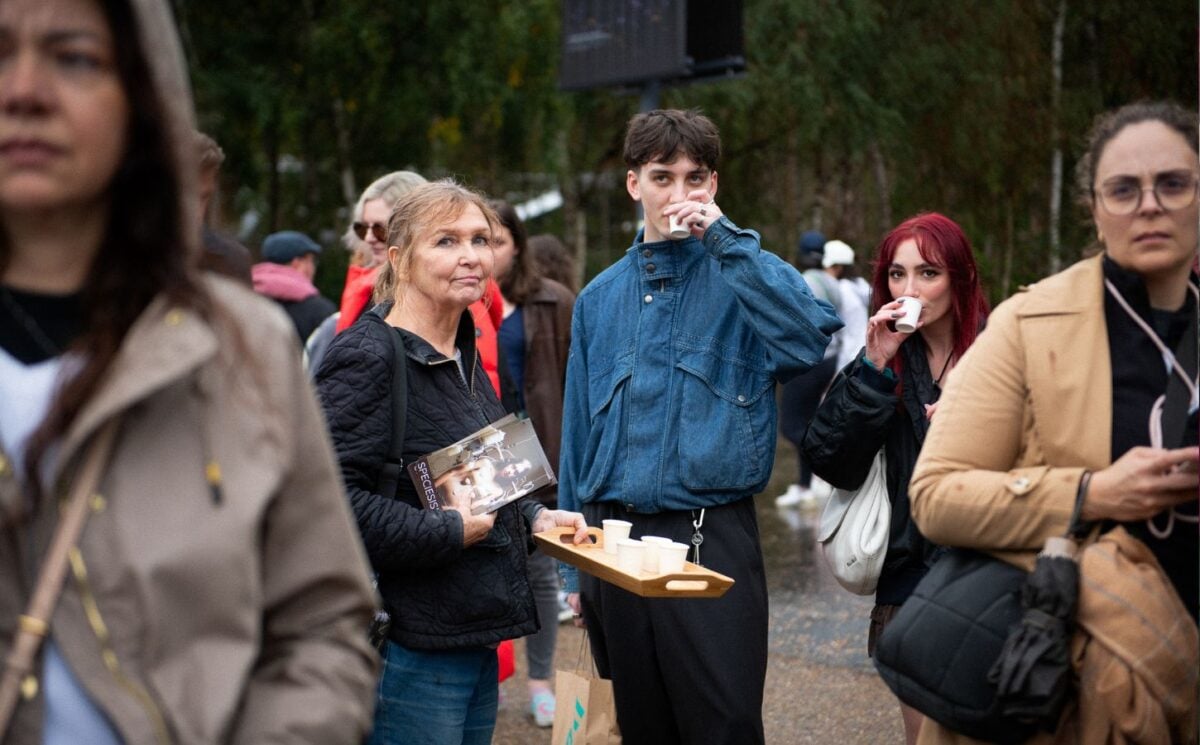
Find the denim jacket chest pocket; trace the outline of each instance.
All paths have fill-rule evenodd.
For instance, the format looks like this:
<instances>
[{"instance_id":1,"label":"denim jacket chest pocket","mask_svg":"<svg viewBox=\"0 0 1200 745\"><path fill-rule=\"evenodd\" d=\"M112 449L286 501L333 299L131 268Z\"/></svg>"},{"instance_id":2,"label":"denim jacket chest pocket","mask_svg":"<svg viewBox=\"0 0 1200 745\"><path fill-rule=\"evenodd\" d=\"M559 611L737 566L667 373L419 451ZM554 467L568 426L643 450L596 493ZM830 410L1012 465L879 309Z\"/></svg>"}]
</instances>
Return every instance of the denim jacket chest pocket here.
<instances>
[{"instance_id":1,"label":"denim jacket chest pocket","mask_svg":"<svg viewBox=\"0 0 1200 745\"><path fill-rule=\"evenodd\" d=\"M591 463L585 466L580 492L587 497L593 497L608 480L613 470L614 458L624 426L627 406L626 401L628 384L633 372L633 355L625 355L616 359L614 365L607 370L589 375L588 392L590 423L586 452L592 454Z\"/></svg>"},{"instance_id":2,"label":"denim jacket chest pocket","mask_svg":"<svg viewBox=\"0 0 1200 745\"><path fill-rule=\"evenodd\" d=\"M677 350L676 367L683 373L681 383L680 430L678 449L681 482L687 489L698 491L722 491L749 490L768 477L776 424L774 401L768 394L773 388L773 379L767 371L746 363L727 360L712 350L681 348Z\"/></svg>"}]
</instances>

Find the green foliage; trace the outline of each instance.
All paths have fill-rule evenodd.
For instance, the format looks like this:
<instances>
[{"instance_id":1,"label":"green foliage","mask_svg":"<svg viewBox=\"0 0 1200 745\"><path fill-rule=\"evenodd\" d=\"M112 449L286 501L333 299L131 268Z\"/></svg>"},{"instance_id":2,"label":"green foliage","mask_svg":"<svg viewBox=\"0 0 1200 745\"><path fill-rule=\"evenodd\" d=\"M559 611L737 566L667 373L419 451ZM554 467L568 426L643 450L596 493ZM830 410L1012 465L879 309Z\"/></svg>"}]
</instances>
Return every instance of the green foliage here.
<instances>
[{"instance_id":1,"label":"green foliage","mask_svg":"<svg viewBox=\"0 0 1200 745\"><path fill-rule=\"evenodd\" d=\"M937 0L744 0L746 73L733 79L664 89L662 105L703 108L722 128L725 153L720 170L720 203L736 222L759 229L772 249L789 256L801 231L815 225L852 244L864 259L887 228L919 210L939 210L961 222L975 244L994 300L1017 283L1034 279L1048 271L1050 156L1056 144L1064 147L1067 184L1085 130L1096 113L1135 99L1173 97L1194 108L1197 102L1196 7L1190 0L1160 0L1152 8L1115 0L1067 3L1061 106L1052 108L1051 38L1060 0L954 3ZM584 252L590 276L624 252L632 235L634 212L625 191L621 152L624 124L639 105L636 96L610 91L566 93L557 90L560 3L553 0L477 0L471 3L345 0L175 1L194 80L201 125L221 143L228 157L222 176L224 213L257 212L262 218L248 245L273 228L305 229L329 246L318 277L325 294L338 296L345 258L333 245L347 224L348 206L370 180L393 169L412 168L430 177L451 175L497 196L518 201L557 186L566 196L564 209L533 221L531 232L553 231ZM1083 213L1067 208L1063 220L1064 262L1075 258L1092 235Z\"/></svg>"}]
</instances>

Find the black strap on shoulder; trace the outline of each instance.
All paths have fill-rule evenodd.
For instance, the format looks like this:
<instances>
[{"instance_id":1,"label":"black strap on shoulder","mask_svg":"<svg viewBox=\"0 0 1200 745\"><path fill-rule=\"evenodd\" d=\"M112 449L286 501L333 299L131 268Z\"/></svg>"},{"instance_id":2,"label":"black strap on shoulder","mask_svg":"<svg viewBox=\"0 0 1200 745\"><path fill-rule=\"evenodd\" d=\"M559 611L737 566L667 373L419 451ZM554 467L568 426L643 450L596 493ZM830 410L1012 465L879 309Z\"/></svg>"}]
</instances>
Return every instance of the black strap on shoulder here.
<instances>
[{"instance_id":1,"label":"black strap on shoulder","mask_svg":"<svg viewBox=\"0 0 1200 745\"><path fill-rule=\"evenodd\" d=\"M1190 391L1177 374L1171 373L1169 379L1163 409L1161 426L1162 426L1163 447L1173 448L1182 446L1191 403ZM1197 313L1195 309L1189 315L1188 325L1174 352L1175 357L1190 379L1194 381L1197 377Z\"/></svg>"},{"instance_id":2,"label":"black strap on shoulder","mask_svg":"<svg viewBox=\"0 0 1200 745\"><path fill-rule=\"evenodd\" d=\"M407 360L403 338L398 329L388 325L387 329L392 342L393 357L392 372L392 434L387 458L377 480L377 492L381 495L392 499L396 496L399 479L404 467L403 448L405 437L407 398ZM391 303L376 305L370 312L382 318L386 317Z\"/></svg>"}]
</instances>

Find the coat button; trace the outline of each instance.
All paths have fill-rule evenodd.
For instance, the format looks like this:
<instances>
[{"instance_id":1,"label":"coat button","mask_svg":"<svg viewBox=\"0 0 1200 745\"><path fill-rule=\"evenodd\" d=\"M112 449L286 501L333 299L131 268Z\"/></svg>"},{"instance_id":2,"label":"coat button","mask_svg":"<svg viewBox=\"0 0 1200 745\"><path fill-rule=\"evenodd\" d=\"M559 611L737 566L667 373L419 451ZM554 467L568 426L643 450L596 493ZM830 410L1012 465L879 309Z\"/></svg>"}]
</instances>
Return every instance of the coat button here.
<instances>
[{"instance_id":1,"label":"coat button","mask_svg":"<svg viewBox=\"0 0 1200 745\"><path fill-rule=\"evenodd\" d=\"M11 472L9 461L3 454L0 454L0 478L7 478Z\"/></svg>"},{"instance_id":2,"label":"coat button","mask_svg":"<svg viewBox=\"0 0 1200 745\"><path fill-rule=\"evenodd\" d=\"M648 294L644 296L644 303L648 304L653 302L653 296L650 294Z\"/></svg>"},{"instance_id":3,"label":"coat button","mask_svg":"<svg viewBox=\"0 0 1200 745\"><path fill-rule=\"evenodd\" d=\"M89 501L89 505L92 511L96 513L102 512L106 506L106 500L101 494L93 494Z\"/></svg>"},{"instance_id":4,"label":"coat button","mask_svg":"<svg viewBox=\"0 0 1200 745\"><path fill-rule=\"evenodd\" d=\"M642 253L645 258L649 258L653 256L653 251L650 249L645 249Z\"/></svg>"},{"instance_id":5,"label":"coat button","mask_svg":"<svg viewBox=\"0 0 1200 745\"><path fill-rule=\"evenodd\" d=\"M626 507L627 511L632 512L635 510L635 505L632 503L628 503L624 506Z\"/></svg>"},{"instance_id":6,"label":"coat button","mask_svg":"<svg viewBox=\"0 0 1200 745\"><path fill-rule=\"evenodd\" d=\"M172 327L179 326L183 319L183 315L181 311L177 309L173 309L166 314L165 318L165 322L167 325Z\"/></svg>"},{"instance_id":7,"label":"coat button","mask_svg":"<svg viewBox=\"0 0 1200 745\"><path fill-rule=\"evenodd\" d=\"M475 334L477 338L481 337L483 333L481 328L477 328L476 327Z\"/></svg>"},{"instance_id":8,"label":"coat button","mask_svg":"<svg viewBox=\"0 0 1200 745\"><path fill-rule=\"evenodd\" d=\"M653 273L656 269L656 265L652 263L647 263L646 268L647 273Z\"/></svg>"}]
</instances>

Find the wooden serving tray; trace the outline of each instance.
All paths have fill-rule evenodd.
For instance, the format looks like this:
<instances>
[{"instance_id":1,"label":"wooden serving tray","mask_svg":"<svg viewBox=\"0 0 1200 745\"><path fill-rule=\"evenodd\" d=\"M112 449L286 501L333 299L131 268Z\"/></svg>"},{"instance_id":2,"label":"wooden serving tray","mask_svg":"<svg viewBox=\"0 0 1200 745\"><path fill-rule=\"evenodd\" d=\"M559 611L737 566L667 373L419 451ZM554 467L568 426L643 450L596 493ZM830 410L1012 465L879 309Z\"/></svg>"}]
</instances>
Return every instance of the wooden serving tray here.
<instances>
[{"instance_id":1,"label":"wooden serving tray","mask_svg":"<svg viewBox=\"0 0 1200 745\"><path fill-rule=\"evenodd\" d=\"M682 572L658 574L640 570L636 573L623 572L618 566L618 557L603 550L603 529L591 527L587 529L592 541L577 545L573 544L574 528L558 527L533 535L535 541L545 553L596 577L642 597L713 598L722 596L735 582L732 578L690 562L685 562Z\"/></svg>"}]
</instances>

